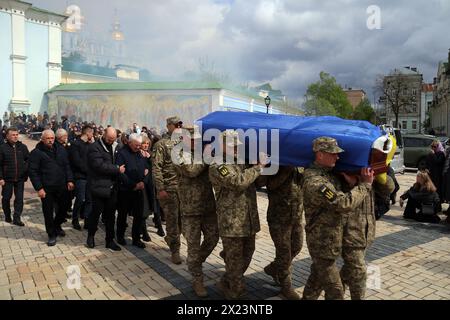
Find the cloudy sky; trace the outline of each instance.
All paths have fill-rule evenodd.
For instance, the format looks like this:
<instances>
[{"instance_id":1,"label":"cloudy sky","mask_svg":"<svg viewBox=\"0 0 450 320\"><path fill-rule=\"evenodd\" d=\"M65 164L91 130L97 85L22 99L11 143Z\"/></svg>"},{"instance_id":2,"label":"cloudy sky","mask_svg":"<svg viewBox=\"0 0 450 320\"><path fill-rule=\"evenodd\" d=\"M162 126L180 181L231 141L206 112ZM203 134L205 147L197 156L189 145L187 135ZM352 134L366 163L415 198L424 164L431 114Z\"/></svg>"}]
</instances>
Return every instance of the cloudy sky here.
<instances>
[{"instance_id":1,"label":"cloudy sky","mask_svg":"<svg viewBox=\"0 0 450 320\"><path fill-rule=\"evenodd\" d=\"M75 4L80 7L86 23L85 27L91 34L99 37L108 34L116 8L127 39L128 52L141 59L144 66L154 74L173 79L179 79L187 71L196 69L199 58L206 58L215 65L217 70L228 75L237 82L262 83L270 81L274 87L283 90L291 99L302 99L309 83L316 81L321 70L331 73L342 86L364 88L373 100L372 90L376 76L399 66L416 66L424 75L424 80L430 82L436 74L438 62L447 58L450 45L450 0L369 0L336 0L330 1L300 0L94 0L29 0L36 6L62 13L68 5ZM367 14L367 8L373 4L380 8L381 29L369 29L366 22L375 22L373 11Z\"/></svg>"}]
</instances>

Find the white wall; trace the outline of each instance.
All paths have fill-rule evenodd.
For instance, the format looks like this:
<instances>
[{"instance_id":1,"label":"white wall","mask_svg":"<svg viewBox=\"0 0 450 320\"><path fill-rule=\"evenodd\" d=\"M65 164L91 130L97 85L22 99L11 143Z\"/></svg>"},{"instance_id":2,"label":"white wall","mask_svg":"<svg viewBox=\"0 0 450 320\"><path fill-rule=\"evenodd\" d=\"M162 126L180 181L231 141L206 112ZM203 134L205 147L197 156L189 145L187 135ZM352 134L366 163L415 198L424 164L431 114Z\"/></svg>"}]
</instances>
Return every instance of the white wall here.
<instances>
[{"instance_id":1,"label":"white wall","mask_svg":"<svg viewBox=\"0 0 450 320\"><path fill-rule=\"evenodd\" d=\"M49 74L47 65L49 61L49 36L48 25L46 25L27 21L26 26L26 48L27 52L26 87L27 96L30 102L29 112L36 113L39 111L44 93L49 89Z\"/></svg>"},{"instance_id":2,"label":"white wall","mask_svg":"<svg viewBox=\"0 0 450 320\"><path fill-rule=\"evenodd\" d=\"M10 57L12 52L11 24L11 14L1 11L0 12L0 115L3 116L3 114L8 108L9 103L12 97L12 65Z\"/></svg>"}]
</instances>

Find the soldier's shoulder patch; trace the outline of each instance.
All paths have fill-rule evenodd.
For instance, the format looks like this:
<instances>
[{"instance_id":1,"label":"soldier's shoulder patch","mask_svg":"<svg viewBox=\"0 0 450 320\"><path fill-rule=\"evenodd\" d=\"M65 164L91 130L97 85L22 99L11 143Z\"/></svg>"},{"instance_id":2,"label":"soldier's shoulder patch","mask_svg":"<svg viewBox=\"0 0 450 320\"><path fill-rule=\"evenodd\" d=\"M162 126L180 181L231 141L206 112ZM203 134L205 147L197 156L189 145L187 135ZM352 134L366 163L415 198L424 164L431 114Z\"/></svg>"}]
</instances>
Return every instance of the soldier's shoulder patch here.
<instances>
[{"instance_id":1,"label":"soldier's shoulder patch","mask_svg":"<svg viewBox=\"0 0 450 320\"><path fill-rule=\"evenodd\" d=\"M319 189L319 191L329 202L333 202L337 197L336 193L329 188L325 185L322 185Z\"/></svg>"},{"instance_id":2,"label":"soldier's shoulder patch","mask_svg":"<svg viewBox=\"0 0 450 320\"><path fill-rule=\"evenodd\" d=\"M224 165L220 165L217 169L221 176L224 177L228 176L230 173L230 172L226 166Z\"/></svg>"}]
</instances>

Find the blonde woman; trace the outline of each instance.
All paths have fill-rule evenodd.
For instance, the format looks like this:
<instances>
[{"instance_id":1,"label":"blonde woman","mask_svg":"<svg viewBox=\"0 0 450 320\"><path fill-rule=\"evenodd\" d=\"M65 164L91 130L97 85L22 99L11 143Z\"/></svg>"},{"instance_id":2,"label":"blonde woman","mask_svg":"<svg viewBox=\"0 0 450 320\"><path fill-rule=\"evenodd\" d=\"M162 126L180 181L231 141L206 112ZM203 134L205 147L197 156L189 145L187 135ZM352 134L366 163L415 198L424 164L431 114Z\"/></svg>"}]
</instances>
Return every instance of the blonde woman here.
<instances>
[{"instance_id":1,"label":"blonde woman","mask_svg":"<svg viewBox=\"0 0 450 320\"><path fill-rule=\"evenodd\" d=\"M426 170L417 172L416 183L411 188L400 197L400 204L403 208L404 201L408 200L403 216L407 219L413 219L422 222L440 223L440 219L437 213L441 211L440 199L437 193L437 189L430 178L429 171Z\"/></svg>"},{"instance_id":2,"label":"blonde woman","mask_svg":"<svg viewBox=\"0 0 450 320\"><path fill-rule=\"evenodd\" d=\"M144 220L142 232L142 239L146 242L151 241L150 235L148 233L146 221L151 212L154 214L153 222L154 222L157 229L157 233L160 237L164 237L165 233L161 221L161 210L159 202L156 196L156 192L153 181L152 172L152 151L153 141L149 138L147 134L142 134L143 139L141 147L141 153L145 160L147 172L145 183L144 206Z\"/></svg>"}]
</instances>

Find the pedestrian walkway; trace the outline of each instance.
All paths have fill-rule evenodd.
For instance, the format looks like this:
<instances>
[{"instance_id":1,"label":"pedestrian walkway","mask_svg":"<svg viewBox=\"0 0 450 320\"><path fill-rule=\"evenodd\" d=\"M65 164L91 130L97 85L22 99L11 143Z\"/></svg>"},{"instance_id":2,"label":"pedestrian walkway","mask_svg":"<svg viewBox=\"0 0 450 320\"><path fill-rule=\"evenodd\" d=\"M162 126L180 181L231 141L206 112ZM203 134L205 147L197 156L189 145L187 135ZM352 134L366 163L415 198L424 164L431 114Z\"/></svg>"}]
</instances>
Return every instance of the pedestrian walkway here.
<instances>
[{"instance_id":1,"label":"pedestrian walkway","mask_svg":"<svg viewBox=\"0 0 450 320\"><path fill-rule=\"evenodd\" d=\"M26 227L21 228L4 222L2 212L0 222L0 299L135 299L139 300L172 299L196 299L191 284L191 278L185 263L176 266L170 262L170 253L163 239L156 234L156 229L149 222L152 240L144 250L127 245L121 252L112 252L104 247L104 231L101 227L96 237L96 249L89 249L84 246L88 232L72 230L69 220L63 227L67 234L65 238L59 238L56 247L48 247L40 202L28 182L23 217ZM445 225L435 225L404 220L399 206L394 207L377 225L377 239L367 253L367 262L369 266L369 283L372 288L367 291L367 299L450 299L450 229ZM261 227L256 240L256 250L246 276L250 299L279 299L278 288L274 286L271 278L264 273L263 269L274 257L274 249L266 222L267 196L259 192L258 199ZM224 263L219 254L222 248L221 241L204 265L205 281L211 299L222 299L214 284L224 273ZM293 284L300 295L309 274L310 258L305 243L301 253L293 261ZM410 187L415 180L414 172L398 176L402 191ZM181 256L186 260L186 243L183 237ZM79 269L81 277L79 284L75 279Z\"/></svg>"}]
</instances>

